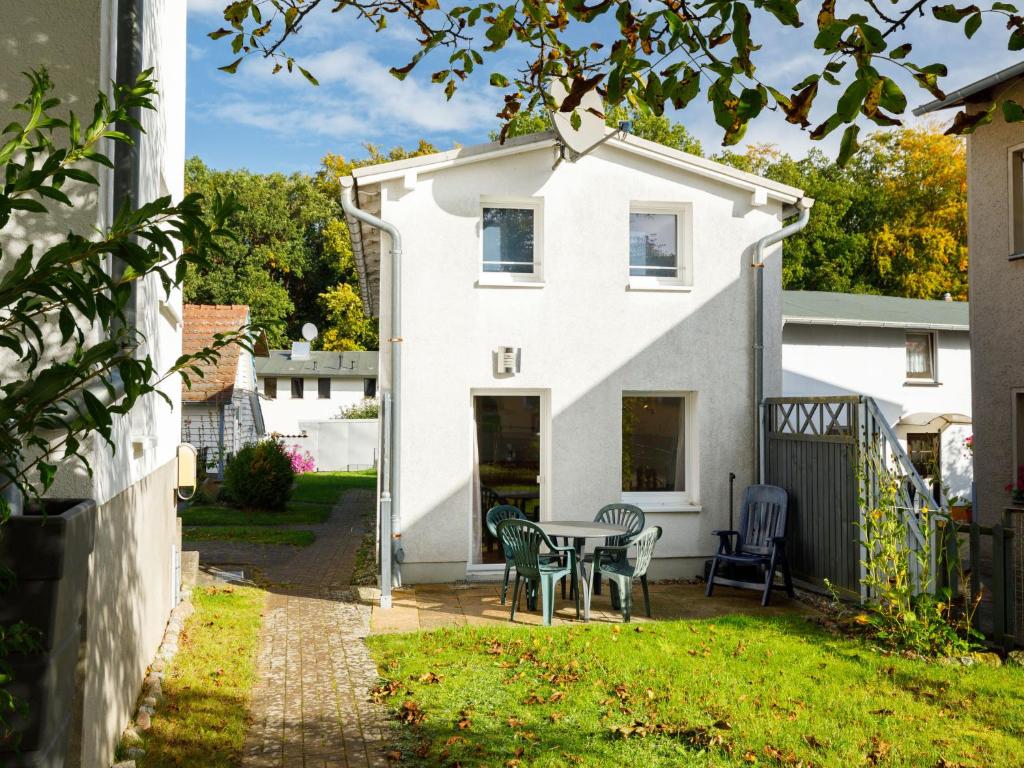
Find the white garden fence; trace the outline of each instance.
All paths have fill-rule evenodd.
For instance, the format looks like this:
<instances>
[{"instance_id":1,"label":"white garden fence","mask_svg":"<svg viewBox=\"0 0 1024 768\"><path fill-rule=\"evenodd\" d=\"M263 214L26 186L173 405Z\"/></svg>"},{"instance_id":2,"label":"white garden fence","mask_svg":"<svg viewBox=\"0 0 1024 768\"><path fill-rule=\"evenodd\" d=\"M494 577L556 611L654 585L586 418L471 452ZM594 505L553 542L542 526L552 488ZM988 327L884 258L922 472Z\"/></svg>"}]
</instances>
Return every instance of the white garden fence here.
<instances>
[{"instance_id":1,"label":"white garden fence","mask_svg":"<svg viewBox=\"0 0 1024 768\"><path fill-rule=\"evenodd\" d=\"M331 419L327 420L299 421L300 436L288 435L281 437L286 446L296 445L310 452L315 459L317 471L350 471L377 467L379 452L378 419Z\"/></svg>"}]
</instances>

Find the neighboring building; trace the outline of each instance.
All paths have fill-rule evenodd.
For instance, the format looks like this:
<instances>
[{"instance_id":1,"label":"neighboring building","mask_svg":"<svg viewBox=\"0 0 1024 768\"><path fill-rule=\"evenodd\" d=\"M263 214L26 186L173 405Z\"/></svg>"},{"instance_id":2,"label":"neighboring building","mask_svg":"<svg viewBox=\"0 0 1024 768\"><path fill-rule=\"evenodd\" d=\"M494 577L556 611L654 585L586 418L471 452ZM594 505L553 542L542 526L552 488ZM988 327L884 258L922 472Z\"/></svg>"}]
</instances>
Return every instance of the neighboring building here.
<instances>
[{"instance_id":1,"label":"neighboring building","mask_svg":"<svg viewBox=\"0 0 1024 768\"><path fill-rule=\"evenodd\" d=\"M129 722L147 669L157 650L178 590L172 579L177 548L175 490L177 479L176 451L180 441L180 386L175 376L160 388L171 404L154 394L141 400L128 417L114 417L111 451L102 440L89 441L92 473L68 465L62 468L50 495L69 498L93 497L99 505L89 572L79 694L73 718L69 768L110 766L123 729ZM96 166L92 169L102 183L99 191L68 181L62 189L75 201L74 209L58 208L49 231L39 229L40 216L30 216L19 226L18 214L3 234L5 254L20 254L29 243L39 252L58 241L70 230L87 237L94 228L109 228L121 194L133 190L139 203L167 194L180 199L183 193L185 106L186 4L177 0L148 0L144 4L103 0L36 0L5 5L3 41L0 52L0 125L26 116L7 109L28 90L24 71L46 67L55 86L55 94L81 117L90 114L97 92L110 93L110 81L133 82L137 69L153 68L159 94L155 99L159 111L142 111L140 118L145 129L136 148L119 145L112 153L117 170ZM136 284L135 323L158 370L167 370L181 354L181 293L175 289L168 297L157 275ZM143 9L133 23L132 10Z\"/></svg>"},{"instance_id":2,"label":"neighboring building","mask_svg":"<svg viewBox=\"0 0 1024 768\"><path fill-rule=\"evenodd\" d=\"M445 581L494 573L501 555L483 532L487 492L495 489L542 519L591 519L602 505L623 500L642 505L650 524L664 527L651 574L693 577L717 545L711 531L728 527L729 472L737 473L739 488L755 479L753 363L756 272L765 274L766 394L781 391L781 246L769 246L764 270L750 269L754 244L779 229L781 220L810 204L797 189L616 131L573 161L549 132L354 170L357 204L399 228L405 253L401 276L402 339L391 339L391 267L385 235L349 216L365 307L381 317L381 345L402 343L402 372L400 397L401 437L394 450L405 582ZM381 390L389 386L391 352L381 350Z\"/></svg>"},{"instance_id":3,"label":"neighboring building","mask_svg":"<svg viewBox=\"0 0 1024 768\"><path fill-rule=\"evenodd\" d=\"M342 409L358 403L365 398L375 398L377 393L378 351L348 351L342 352L310 351L308 343L295 342L291 350L271 350L268 356L256 358L255 368L267 432L291 436L301 434L300 421L315 421L339 418Z\"/></svg>"},{"instance_id":4,"label":"neighboring building","mask_svg":"<svg viewBox=\"0 0 1024 768\"><path fill-rule=\"evenodd\" d=\"M204 375L191 377L190 386L182 382L182 439L196 447L202 465L209 473L221 476L228 459L244 445L256 441L266 433L260 401L256 391L256 372L253 354L237 345L224 347L217 361L196 363ZM250 323L249 306L241 305L189 305L184 306L183 354L193 354L211 345L215 334L234 332Z\"/></svg>"},{"instance_id":5,"label":"neighboring building","mask_svg":"<svg viewBox=\"0 0 1024 768\"><path fill-rule=\"evenodd\" d=\"M972 392L974 407L975 518L985 526L1000 522L1011 497L1004 487L1017 480L1024 458L1024 313L1019 312L1020 298L1024 293L1024 123L1007 123L997 107L990 124L980 126L967 138L969 271L972 354ZM946 98L914 110L917 115L956 107L972 113L982 112L997 98L1024 103L1024 64L1018 64L953 92Z\"/></svg>"},{"instance_id":6,"label":"neighboring building","mask_svg":"<svg viewBox=\"0 0 1024 768\"><path fill-rule=\"evenodd\" d=\"M823 396L861 394L873 397L897 435L922 477L941 480L950 495L969 499L973 474L971 453L965 441L971 434L971 359L967 302L921 300L869 295L799 291L783 291L782 379L784 396Z\"/></svg>"}]
</instances>

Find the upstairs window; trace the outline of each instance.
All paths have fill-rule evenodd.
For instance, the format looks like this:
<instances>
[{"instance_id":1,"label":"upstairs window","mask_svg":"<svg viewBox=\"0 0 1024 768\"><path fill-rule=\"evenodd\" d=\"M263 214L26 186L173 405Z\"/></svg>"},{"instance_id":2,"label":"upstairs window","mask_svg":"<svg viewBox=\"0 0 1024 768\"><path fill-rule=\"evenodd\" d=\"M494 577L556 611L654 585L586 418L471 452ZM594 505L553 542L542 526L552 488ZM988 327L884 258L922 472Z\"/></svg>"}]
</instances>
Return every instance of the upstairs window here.
<instances>
[{"instance_id":1,"label":"upstairs window","mask_svg":"<svg viewBox=\"0 0 1024 768\"><path fill-rule=\"evenodd\" d=\"M484 282L499 282L536 281L540 275L540 205L532 202L516 202L500 203L484 202L482 206L482 257L481 270Z\"/></svg>"},{"instance_id":2,"label":"upstairs window","mask_svg":"<svg viewBox=\"0 0 1024 768\"><path fill-rule=\"evenodd\" d=\"M936 380L934 345L934 338L933 334L925 332L906 333L906 379L911 382L932 382Z\"/></svg>"},{"instance_id":3,"label":"upstairs window","mask_svg":"<svg viewBox=\"0 0 1024 768\"><path fill-rule=\"evenodd\" d=\"M1011 258L1024 258L1024 146L1010 150L1009 158L1010 206L1010 241Z\"/></svg>"},{"instance_id":4,"label":"upstairs window","mask_svg":"<svg viewBox=\"0 0 1024 768\"><path fill-rule=\"evenodd\" d=\"M629 215L629 237L628 248L629 272L631 287L656 287L660 285L685 285L690 283L690 206L686 204L638 204L631 205Z\"/></svg>"},{"instance_id":5,"label":"upstairs window","mask_svg":"<svg viewBox=\"0 0 1024 768\"><path fill-rule=\"evenodd\" d=\"M323 377L318 379L318 399L330 399L331 395L331 379L329 378Z\"/></svg>"},{"instance_id":6,"label":"upstairs window","mask_svg":"<svg viewBox=\"0 0 1024 768\"><path fill-rule=\"evenodd\" d=\"M291 380L291 395L293 399L302 399L304 396L304 379L300 377L293 377Z\"/></svg>"},{"instance_id":7,"label":"upstairs window","mask_svg":"<svg viewBox=\"0 0 1024 768\"><path fill-rule=\"evenodd\" d=\"M264 378L264 396L268 399L276 399L277 395L277 379L272 377Z\"/></svg>"}]
</instances>

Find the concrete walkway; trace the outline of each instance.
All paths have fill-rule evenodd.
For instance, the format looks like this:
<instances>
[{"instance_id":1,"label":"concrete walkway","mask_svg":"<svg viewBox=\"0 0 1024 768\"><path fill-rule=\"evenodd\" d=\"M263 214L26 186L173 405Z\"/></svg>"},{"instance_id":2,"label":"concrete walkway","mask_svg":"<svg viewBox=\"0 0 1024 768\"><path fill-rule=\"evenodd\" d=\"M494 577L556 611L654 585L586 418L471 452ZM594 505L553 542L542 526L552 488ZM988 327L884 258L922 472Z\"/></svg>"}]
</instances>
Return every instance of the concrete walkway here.
<instances>
[{"instance_id":1,"label":"concrete walkway","mask_svg":"<svg viewBox=\"0 0 1024 768\"><path fill-rule=\"evenodd\" d=\"M249 728L244 747L243 768L354 768L387 765L384 755L389 726L382 708L369 702L369 691L377 682L377 671L363 639L369 633L370 608L357 602L349 587L358 546L364 532L364 515L373 504L373 491L349 490L323 525L309 527L317 532L315 544L260 564L258 569L270 592L264 617L258 664L258 681L253 692Z\"/></svg>"}]
</instances>

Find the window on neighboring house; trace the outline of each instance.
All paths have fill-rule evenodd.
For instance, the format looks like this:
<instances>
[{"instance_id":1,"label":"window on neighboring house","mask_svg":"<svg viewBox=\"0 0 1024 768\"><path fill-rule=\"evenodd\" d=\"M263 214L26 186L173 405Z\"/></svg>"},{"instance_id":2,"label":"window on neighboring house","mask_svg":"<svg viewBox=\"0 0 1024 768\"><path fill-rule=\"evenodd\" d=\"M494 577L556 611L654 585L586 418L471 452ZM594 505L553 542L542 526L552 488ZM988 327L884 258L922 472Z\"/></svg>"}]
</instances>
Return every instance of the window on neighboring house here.
<instances>
[{"instance_id":1,"label":"window on neighboring house","mask_svg":"<svg viewBox=\"0 0 1024 768\"><path fill-rule=\"evenodd\" d=\"M624 393L622 399L622 489L624 501L650 506L674 506L685 503L688 499L687 472L690 451L687 442L687 396L651 393Z\"/></svg>"},{"instance_id":2,"label":"window on neighboring house","mask_svg":"<svg viewBox=\"0 0 1024 768\"><path fill-rule=\"evenodd\" d=\"M1010 187L1010 211L1011 241L1010 245L1011 255L1015 257L1024 256L1024 147L1010 150L1009 163Z\"/></svg>"},{"instance_id":3,"label":"window on neighboring house","mask_svg":"<svg viewBox=\"0 0 1024 768\"><path fill-rule=\"evenodd\" d=\"M364 398L375 398L377 393L377 382L376 378L364 378Z\"/></svg>"},{"instance_id":4,"label":"window on neighboring house","mask_svg":"<svg viewBox=\"0 0 1024 768\"><path fill-rule=\"evenodd\" d=\"M318 399L330 399L331 395L331 378L322 377L318 379Z\"/></svg>"},{"instance_id":5,"label":"window on neighboring house","mask_svg":"<svg viewBox=\"0 0 1024 768\"><path fill-rule=\"evenodd\" d=\"M293 399L302 399L304 396L304 379L300 377L293 377L291 380L291 395Z\"/></svg>"},{"instance_id":6,"label":"window on neighboring house","mask_svg":"<svg viewBox=\"0 0 1024 768\"><path fill-rule=\"evenodd\" d=\"M940 433L907 433L907 452L911 462L922 478L938 479L939 475L940 447Z\"/></svg>"},{"instance_id":7,"label":"window on neighboring house","mask_svg":"<svg viewBox=\"0 0 1024 768\"><path fill-rule=\"evenodd\" d=\"M629 221L629 272L631 285L635 287L664 284L687 284L689 280L689 268L690 206L686 204L634 204L630 206Z\"/></svg>"},{"instance_id":8,"label":"window on neighboring house","mask_svg":"<svg viewBox=\"0 0 1024 768\"><path fill-rule=\"evenodd\" d=\"M536 279L539 275L539 226L540 212L539 205L523 203L494 203L484 202L482 209L482 272L493 277L502 276L511 281L518 279Z\"/></svg>"},{"instance_id":9,"label":"window on neighboring house","mask_svg":"<svg viewBox=\"0 0 1024 768\"><path fill-rule=\"evenodd\" d=\"M932 382L936 380L935 361L935 347L933 334L925 332L906 333L906 377L909 381Z\"/></svg>"},{"instance_id":10,"label":"window on neighboring house","mask_svg":"<svg viewBox=\"0 0 1024 768\"><path fill-rule=\"evenodd\" d=\"M273 377L268 377L264 379L264 396L269 399L276 399L277 395L277 379Z\"/></svg>"}]
</instances>

